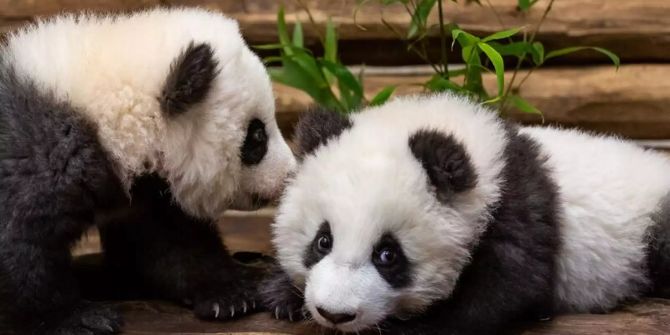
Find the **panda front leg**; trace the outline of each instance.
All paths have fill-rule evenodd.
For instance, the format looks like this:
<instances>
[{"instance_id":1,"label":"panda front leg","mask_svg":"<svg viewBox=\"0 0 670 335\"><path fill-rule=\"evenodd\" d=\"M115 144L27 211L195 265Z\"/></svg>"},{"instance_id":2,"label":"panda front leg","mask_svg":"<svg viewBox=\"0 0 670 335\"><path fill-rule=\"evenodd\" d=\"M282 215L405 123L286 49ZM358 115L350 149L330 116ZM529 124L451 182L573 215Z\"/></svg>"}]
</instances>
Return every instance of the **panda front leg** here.
<instances>
[{"instance_id":1,"label":"panda front leg","mask_svg":"<svg viewBox=\"0 0 670 335\"><path fill-rule=\"evenodd\" d=\"M105 263L116 273L123 272L143 283L154 297L175 301L192 307L197 317L212 320L221 320L237 318L252 312L258 307L257 284L262 275L259 270L241 265L234 261L220 238L219 230L212 222L191 217L174 203L167 182L154 175L147 175L137 179L131 190L132 202L130 209L123 215L108 219L100 225L101 238L105 254Z\"/></svg>"},{"instance_id":2,"label":"panda front leg","mask_svg":"<svg viewBox=\"0 0 670 335\"><path fill-rule=\"evenodd\" d=\"M20 333L37 334L110 334L119 331L122 323L119 314L111 308L80 300L78 288L70 268L70 255L67 246L49 246L44 243L25 239L14 240L9 244L4 243L0 248L1 278L3 304L7 304L10 324Z\"/></svg>"}]
</instances>

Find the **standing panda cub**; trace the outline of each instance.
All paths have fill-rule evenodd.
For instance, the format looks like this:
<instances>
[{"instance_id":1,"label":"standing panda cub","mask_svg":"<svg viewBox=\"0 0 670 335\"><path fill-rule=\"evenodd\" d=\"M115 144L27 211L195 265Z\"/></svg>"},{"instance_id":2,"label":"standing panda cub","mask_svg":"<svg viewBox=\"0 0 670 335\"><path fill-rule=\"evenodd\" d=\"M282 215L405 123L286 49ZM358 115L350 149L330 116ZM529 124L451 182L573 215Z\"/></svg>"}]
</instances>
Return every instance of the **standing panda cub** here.
<instances>
[{"instance_id":1,"label":"standing panda cub","mask_svg":"<svg viewBox=\"0 0 670 335\"><path fill-rule=\"evenodd\" d=\"M297 137L302 163L286 190L274 226L274 242L281 267L264 284L265 303L276 317L294 320L310 315L318 324L345 332L357 332L369 329L390 334L494 334L511 321L546 317L559 312L605 311L626 300L648 293L670 296L670 213L663 199L670 189L670 159L616 138L594 136L575 131L546 128L518 128L499 119L495 113L465 99L446 94L423 97L400 98L380 107L372 107L350 117L319 111L308 114L299 122Z\"/></svg>"},{"instance_id":2,"label":"standing panda cub","mask_svg":"<svg viewBox=\"0 0 670 335\"><path fill-rule=\"evenodd\" d=\"M20 333L51 334L106 334L118 331L122 320L115 311L81 300L79 289L70 266L70 248L91 225L100 224L102 239L109 262L125 261L142 276L138 279L162 297L191 302L197 315L206 318L229 318L249 312L254 306L255 290L238 272L212 224L228 208L253 209L279 196L286 178L296 163L276 124L271 83L260 60L245 45L235 21L218 14L198 9L158 9L120 16L66 15L49 19L10 34L0 53L0 319L10 320ZM137 226L112 227L112 222L127 220Z\"/></svg>"}]
</instances>

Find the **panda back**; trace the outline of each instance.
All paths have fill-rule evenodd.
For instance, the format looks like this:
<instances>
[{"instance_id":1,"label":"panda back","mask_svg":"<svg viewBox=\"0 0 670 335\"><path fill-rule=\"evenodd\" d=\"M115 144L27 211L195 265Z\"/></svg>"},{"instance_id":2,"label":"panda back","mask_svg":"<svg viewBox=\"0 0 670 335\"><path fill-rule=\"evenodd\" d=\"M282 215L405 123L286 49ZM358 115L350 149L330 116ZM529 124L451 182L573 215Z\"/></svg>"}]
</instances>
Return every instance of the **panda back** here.
<instances>
[{"instance_id":1,"label":"panda back","mask_svg":"<svg viewBox=\"0 0 670 335\"><path fill-rule=\"evenodd\" d=\"M540 143L550 174L559 188L562 245L558 259L556 297L558 308L564 311L597 311L608 310L622 300L635 297L650 285L646 269L647 235L655 223L654 217L658 211L661 201L670 190L670 160L661 154L640 147L632 143L614 137L596 136L577 131L552 128L521 128L521 133L527 134Z\"/></svg>"}]
</instances>

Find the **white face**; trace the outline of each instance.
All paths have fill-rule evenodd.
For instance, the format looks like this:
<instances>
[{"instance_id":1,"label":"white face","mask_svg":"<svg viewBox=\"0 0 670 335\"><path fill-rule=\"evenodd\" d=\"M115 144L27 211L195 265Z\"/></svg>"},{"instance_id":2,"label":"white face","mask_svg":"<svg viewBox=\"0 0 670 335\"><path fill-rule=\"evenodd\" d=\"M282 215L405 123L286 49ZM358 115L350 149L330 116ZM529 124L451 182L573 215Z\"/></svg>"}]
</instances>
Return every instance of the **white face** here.
<instances>
[{"instance_id":1,"label":"white face","mask_svg":"<svg viewBox=\"0 0 670 335\"><path fill-rule=\"evenodd\" d=\"M498 200L498 177L501 166L498 150L505 144L504 132L494 117L472 105L448 96L436 96L421 100L397 100L382 107L364 111L352 117L352 125L306 156L283 196L274 227L274 244L277 248L279 262L296 286L304 289L305 306L319 324L349 333L372 328L388 317L404 318L424 310L433 303L450 295L461 272L470 257L470 251L484 229L488 205ZM452 134L457 143L476 143L476 146L466 145L474 171L491 171L477 174L477 182L468 188L438 199L436 188L410 144L410 138L421 129L435 129L439 136ZM470 126L464 119L493 134L500 134L490 143L477 142L475 132L457 133ZM429 145L422 147L445 157L454 156L448 147L433 148Z\"/></svg>"},{"instance_id":2,"label":"white face","mask_svg":"<svg viewBox=\"0 0 670 335\"><path fill-rule=\"evenodd\" d=\"M171 184L175 199L191 214L202 217L219 218L227 208L247 210L255 209L279 197L283 190L285 178L294 170L296 164L294 156L280 133L274 114L274 101L270 81L260 60L245 47L233 57L224 62L219 60L218 74L211 87L206 100L185 113L169 120L164 151L164 170Z\"/></svg>"}]
</instances>

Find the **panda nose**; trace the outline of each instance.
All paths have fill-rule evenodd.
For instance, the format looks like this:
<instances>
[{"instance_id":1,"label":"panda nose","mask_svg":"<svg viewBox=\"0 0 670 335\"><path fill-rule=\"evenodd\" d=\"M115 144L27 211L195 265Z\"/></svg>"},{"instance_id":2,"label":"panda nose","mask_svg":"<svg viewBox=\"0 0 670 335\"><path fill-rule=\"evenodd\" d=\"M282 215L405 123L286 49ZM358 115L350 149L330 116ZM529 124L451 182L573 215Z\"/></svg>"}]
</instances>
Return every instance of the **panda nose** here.
<instances>
[{"instance_id":1,"label":"panda nose","mask_svg":"<svg viewBox=\"0 0 670 335\"><path fill-rule=\"evenodd\" d=\"M317 307L317 311L321 316L334 324L335 324L345 323L353 320L357 317L356 316L355 314L341 313L333 313L329 312L324 309Z\"/></svg>"}]
</instances>

